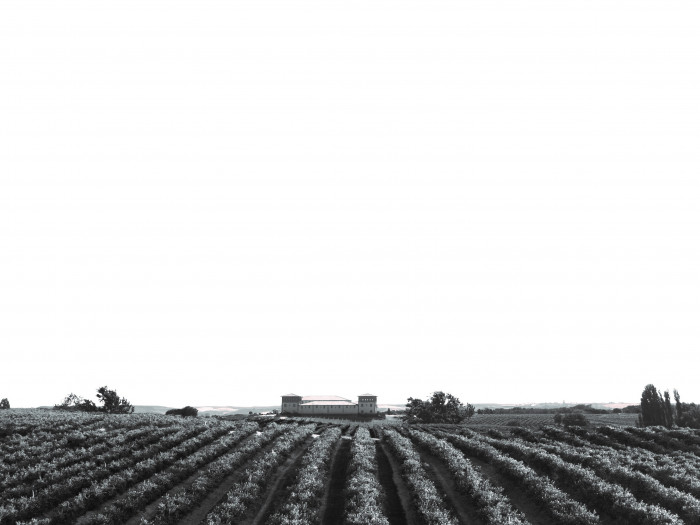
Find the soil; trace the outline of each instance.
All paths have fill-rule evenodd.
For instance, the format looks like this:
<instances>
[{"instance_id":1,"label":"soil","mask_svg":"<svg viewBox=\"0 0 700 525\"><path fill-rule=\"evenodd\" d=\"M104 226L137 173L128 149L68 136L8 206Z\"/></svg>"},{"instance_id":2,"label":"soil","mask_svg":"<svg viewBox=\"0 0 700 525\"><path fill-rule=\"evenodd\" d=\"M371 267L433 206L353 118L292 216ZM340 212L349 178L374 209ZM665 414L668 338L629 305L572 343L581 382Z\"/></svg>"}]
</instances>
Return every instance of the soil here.
<instances>
[{"instance_id":1,"label":"soil","mask_svg":"<svg viewBox=\"0 0 700 525\"><path fill-rule=\"evenodd\" d=\"M344 439L353 434L357 427L354 427L350 432L346 429L336 445L331 465L330 476L324 500L324 504L321 509L322 525L337 525L343 522L345 506L345 485L350 457L352 439Z\"/></svg>"},{"instance_id":2,"label":"soil","mask_svg":"<svg viewBox=\"0 0 700 525\"><path fill-rule=\"evenodd\" d=\"M306 452L313 442L313 438L309 437L301 446L296 448L290 456L276 471L264 494L261 498L262 502L258 509L253 511L253 515L237 523L247 525L262 525L274 510L275 503L285 499L283 495L289 492L289 488L295 478L302 456Z\"/></svg>"},{"instance_id":3,"label":"soil","mask_svg":"<svg viewBox=\"0 0 700 525\"><path fill-rule=\"evenodd\" d=\"M384 512L391 525L419 525L419 521L414 507L412 503L411 495L408 488L401 477L399 464L388 450L388 447L381 441L376 441L379 480L385 492Z\"/></svg>"},{"instance_id":4,"label":"soil","mask_svg":"<svg viewBox=\"0 0 700 525\"><path fill-rule=\"evenodd\" d=\"M97 515L105 508L117 501L125 497L126 489L119 494L102 503L96 508L84 514L76 519L75 523L79 525L88 519ZM198 473L195 473L189 478L177 485L179 487L185 484L190 485ZM230 451L245 440L250 439L251 436L248 436L231 447ZM133 524L137 524L140 522L134 518L132 518L126 523ZM216 460L219 456L224 454L229 451L224 451L216 458L212 459L212 461ZM159 472L167 471L170 467L169 466ZM156 501L160 501L159 497ZM202 468L206 468L206 464L205 466Z\"/></svg>"},{"instance_id":5,"label":"soil","mask_svg":"<svg viewBox=\"0 0 700 525\"><path fill-rule=\"evenodd\" d=\"M533 525L556 525L548 513L539 506L518 484L513 482L508 478L502 475L490 464L478 458L469 456L468 459L474 466L479 467L483 476L490 481L492 485L503 487L503 493L509 500L513 507L522 512L528 521Z\"/></svg>"},{"instance_id":6,"label":"soil","mask_svg":"<svg viewBox=\"0 0 700 525\"><path fill-rule=\"evenodd\" d=\"M436 486L445 496L445 500L448 508L458 519L461 524L466 525L484 525L484 521L480 517L476 508L467 496L461 493L458 488L451 473L439 458L420 449L421 460L424 464L426 472Z\"/></svg>"},{"instance_id":7,"label":"soil","mask_svg":"<svg viewBox=\"0 0 700 525\"><path fill-rule=\"evenodd\" d=\"M256 433L252 433L236 444L216 457L210 462L204 465L187 478L172 488L160 497L151 502L146 508L139 511L126 522L125 525L138 525L141 521L142 517L150 518L154 515L160 503L166 495L171 495L175 493L183 491L190 487L195 480L201 475L202 471L206 469L208 465L223 455L235 449L253 437ZM106 503L105 505L111 503L118 498Z\"/></svg>"},{"instance_id":8,"label":"soil","mask_svg":"<svg viewBox=\"0 0 700 525\"><path fill-rule=\"evenodd\" d=\"M484 461L478 458L465 453L465 454L473 464L480 467L483 475L489 479L493 485L502 487L504 493L509 499L515 508L521 511L533 525L557 525L551 516L528 495L517 483L510 480L510 478L499 473L496 468ZM540 475L547 475L554 483L558 488L567 494L574 500L580 502L580 498L575 498L563 484L557 482L556 476L552 475L530 465ZM606 513L589 505L586 505L590 510L598 512L601 524L606 525L611 525L620 522Z\"/></svg>"}]
</instances>

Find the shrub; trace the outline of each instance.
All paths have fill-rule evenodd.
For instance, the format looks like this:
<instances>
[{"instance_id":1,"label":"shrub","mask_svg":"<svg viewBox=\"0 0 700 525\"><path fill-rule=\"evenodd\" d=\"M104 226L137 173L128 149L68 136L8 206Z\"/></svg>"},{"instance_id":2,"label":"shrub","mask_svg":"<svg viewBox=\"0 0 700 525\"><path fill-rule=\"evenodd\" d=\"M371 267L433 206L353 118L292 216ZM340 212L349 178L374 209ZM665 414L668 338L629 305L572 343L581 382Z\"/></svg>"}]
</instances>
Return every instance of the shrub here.
<instances>
[{"instance_id":1,"label":"shrub","mask_svg":"<svg viewBox=\"0 0 700 525\"><path fill-rule=\"evenodd\" d=\"M98 408L92 400L83 399L83 398L71 392L64 400L61 404L54 405L55 410L75 411L90 412L94 412L98 410Z\"/></svg>"},{"instance_id":2,"label":"shrub","mask_svg":"<svg viewBox=\"0 0 700 525\"><path fill-rule=\"evenodd\" d=\"M588 422L587 418L583 414L577 413L567 414L563 416L562 421L563 425L568 427L571 426L587 426Z\"/></svg>"},{"instance_id":3,"label":"shrub","mask_svg":"<svg viewBox=\"0 0 700 525\"><path fill-rule=\"evenodd\" d=\"M186 406L180 409L173 409L166 411L166 415L176 415L184 417L196 417L198 414L198 409L190 406Z\"/></svg>"}]
</instances>

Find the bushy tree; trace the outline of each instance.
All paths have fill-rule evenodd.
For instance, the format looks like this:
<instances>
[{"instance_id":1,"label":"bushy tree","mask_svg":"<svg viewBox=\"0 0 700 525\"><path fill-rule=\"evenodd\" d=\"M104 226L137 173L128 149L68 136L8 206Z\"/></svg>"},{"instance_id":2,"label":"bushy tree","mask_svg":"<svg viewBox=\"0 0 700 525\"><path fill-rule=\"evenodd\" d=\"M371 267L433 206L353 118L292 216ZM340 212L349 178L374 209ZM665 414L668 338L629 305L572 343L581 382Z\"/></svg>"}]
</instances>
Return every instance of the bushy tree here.
<instances>
[{"instance_id":1,"label":"bushy tree","mask_svg":"<svg viewBox=\"0 0 700 525\"><path fill-rule=\"evenodd\" d=\"M676 424L681 427L687 427L696 429L700 429L700 407L694 403L685 403L681 402L679 394L677 390L674 390L674 396L676 404Z\"/></svg>"},{"instance_id":2,"label":"bushy tree","mask_svg":"<svg viewBox=\"0 0 700 525\"><path fill-rule=\"evenodd\" d=\"M458 398L448 393L447 394L441 391L437 391L432 394L430 400L426 401L416 398L409 398L406 407L406 411L405 420L410 423L459 423L471 417L474 413L474 408L471 404L463 405Z\"/></svg>"},{"instance_id":3,"label":"bushy tree","mask_svg":"<svg viewBox=\"0 0 700 525\"><path fill-rule=\"evenodd\" d=\"M166 415L176 415L184 417L196 417L198 414L198 409L190 406L187 406L180 409L173 409L166 411Z\"/></svg>"},{"instance_id":4,"label":"bushy tree","mask_svg":"<svg viewBox=\"0 0 700 525\"><path fill-rule=\"evenodd\" d=\"M8 399L6 398L2 398L4 399L0 400L0 409L10 409L10 404Z\"/></svg>"},{"instance_id":5,"label":"bushy tree","mask_svg":"<svg viewBox=\"0 0 700 525\"><path fill-rule=\"evenodd\" d=\"M103 405L100 410L107 413L120 414L128 414L134 412L134 408L124 397L120 398L116 391L108 389L107 385L98 389L97 397L101 401Z\"/></svg>"},{"instance_id":6,"label":"bushy tree","mask_svg":"<svg viewBox=\"0 0 700 525\"><path fill-rule=\"evenodd\" d=\"M567 427L574 426L578 426L582 427L588 425L588 421L583 413L557 413L554 417L555 424L561 424Z\"/></svg>"},{"instance_id":7,"label":"bushy tree","mask_svg":"<svg viewBox=\"0 0 700 525\"><path fill-rule=\"evenodd\" d=\"M678 426L686 427L696 429L700 429L700 406L694 403L684 403L684 410L682 419L679 419Z\"/></svg>"},{"instance_id":8,"label":"bushy tree","mask_svg":"<svg viewBox=\"0 0 700 525\"><path fill-rule=\"evenodd\" d=\"M464 421L469 419L474 415L475 411L475 407L468 403L466 405L462 405L460 408L460 415L462 420Z\"/></svg>"},{"instance_id":9,"label":"bushy tree","mask_svg":"<svg viewBox=\"0 0 700 525\"><path fill-rule=\"evenodd\" d=\"M643 390L641 398L641 413L639 417L640 426L662 426L671 427L673 423L673 415L671 412L670 398L667 390L664 396L659 392L653 384L648 384Z\"/></svg>"},{"instance_id":10,"label":"bushy tree","mask_svg":"<svg viewBox=\"0 0 700 525\"><path fill-rule=\"evenodd\" d=\"M70 393L61 404L54 405L54 409L61 410L75 411L94 412L98 410L98 408L92 400L85 399L73 393Z\"/></svg>"}]
</instances>

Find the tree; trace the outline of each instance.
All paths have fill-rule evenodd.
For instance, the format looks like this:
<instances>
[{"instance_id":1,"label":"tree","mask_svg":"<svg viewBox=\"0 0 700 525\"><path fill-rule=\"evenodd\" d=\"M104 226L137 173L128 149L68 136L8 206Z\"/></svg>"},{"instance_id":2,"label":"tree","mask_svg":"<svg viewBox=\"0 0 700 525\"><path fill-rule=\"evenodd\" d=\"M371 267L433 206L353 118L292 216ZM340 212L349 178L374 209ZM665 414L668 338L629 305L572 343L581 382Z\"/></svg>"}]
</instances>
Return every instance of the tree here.
<instances>
[{"instance_id":1,"label":"tree","mask_svg":"<svg viewBox=\"0 0 700 525\"><path fill-rule=\"evenodd\" d=\"M134 407L124 398L119 397L116 391L108 389L107 385L98 389L97 397L103 405L100 409L101 412L116 414L129 414L134 412Z\"/></svg>"},{"instance_id":2,"label":"tree","mask_svg":"<svg viewBox=\"0 0 700 525\"><path fill-rule=\"evenodd\" d=\"M680 399L680 395L678 391L674 388L674 398L676 405L676 416L678 421L681 421L683 418L683 403L681 403Z\"/></svg>"},{"instance_id":3,"label":"tree","mask_svg":"<svg viewBox=\"0 0 700 525\"><path fill-rule=\"evenodd\" d=\"M622 413L631 414L641 414L641 405L629 405L627 406L622 408Z\"/></svg>"},{"instance_id":4,"label":"tree","mask_svg":"<svg viewBox=\"0 0 700 525\"><path fill-rule=\"evenodd\" d=\"M664 417L664 426L670 429L673 425L674 421L674 417L673 410L670 399L669 391L665 389L664 396L664 403L663 407Z\"/></svg>"},{"instance_id":5,"label":"tree","mask_svg":"<svg viewBox=\"0 0 700 525\"><path fill-rule=\"evenodd\" d=\"M653 384L647 384L643 391L641 398L641 413L639 417L640 426L664 426L666 423L664 400L659 392Z\"/></svg>"},{"instance_id":6,"label":"tree","mask_svg":"<svg viewBox=\"0 0 700 525\"><path fill-rule=\"evenodd\" d=\"M410 423L458 423L471 417L474 413L474 408L471 404L463 405L458 398L448 393L447 394L441 391L435 391L428 402L417 398L408 398L406 406L406 411L405 420Z\"/></svg>"},{"instance_id":7,"label":"tree","mask_svg":"<svg viewBox=\"0 0 700 525\"><path fill-rule=\"evenodd\" d=\"M700 429L700 407L694 403L685 403L681 402L679 394L677 390L674 390L674 396L676 403L676 424L681 427L686 427Z\"/></svg>"},{"instance_id":8,"label":"tree","mask_svg":"<svg viewBox=\"0 0 700 525\"><path fill-rule=\"evenodd\" d=\"M71 392L64 400L61 404L54 405L54 409L61 410L75 411L94 412L98 410L98 408L92 400L87 400Z\"/></svg>"},{"instance_id":9,"label":"tree","mask_svg":"<svg viewBox=\"0 0 700 525\"><path fill-rule=\"evenodd\" d=\"M584 414L579 412L573 413L557 413L554 418L555 424L562 424L567 427L574 426L578 426L582 427L588 425L588 421Z\"/></svg>"},{"instance_id":10,"label":"tree","mask_svg":"<svg viewBox=\"0 0 700 525\"><path fill-rule=\"evenodd\" d=\"M55 405L53 409L62 410L92 412L98 411L107 413L124 414L133 413L134 407L124 398L120 398L114 390L110 390L105 386L98 389L97 397L103 405L99 408L94 401L83 398L73 393L69 394L62 403Z\"/></svg>"},{"instance_id":11,"label":"tree","mask_svg":"<svg viewBox=\"0 0 700 525\"><path fill-rule=\"evenodd\" d=\"M643 389L641 400L641 413L638 420L640 426L664 426L667 428L671 428L676 420L670 397L668 389L662 395L653 384L649 384ZM675 390L674 396L678 394Z\"/></svg>"},{"instance_id":12,"label":"tree","mask_svg":"<svg viewBox=\"0 0 700 525\"><path fill-rule=\"evenodd\" d=\"M180 409L172 409L167 411L165 415L178 415L184 417L196 417L198 414L198 409L190 406L187 406Z\"/></svg>"},{"instance_id":13,"label":"tree","mask_svg":"<svg viewBox=\"0 0 700 525\"><path fill-rule=\"evenodd\" d=\"M8 399L6 398L2 398L4 399L0 400L0 409L10 409L10 404Z\"/></svg>"},{"instance_id":14,"label":"tree","mask_svg":"<svg viewBox=\"0 0 700 525\"><path fill-rule=\"evenodd\" d=\"M462 417L462 420L467 420L471 418L474 414L475 412L475 407L468 403L467 404L460 407L460 413Z\"/></svg>"},{"instance_id":15,"label":"tree","mask_svg":"<svg viewBox=\"0 0 700 525\"><path fill-rule=\"evenodd\" d=\"M696 429L700 429L700 406L694 403L683 403L683 414L682 418L678 423L679 426L691 428Z\"/></svg>"}]
</instances>

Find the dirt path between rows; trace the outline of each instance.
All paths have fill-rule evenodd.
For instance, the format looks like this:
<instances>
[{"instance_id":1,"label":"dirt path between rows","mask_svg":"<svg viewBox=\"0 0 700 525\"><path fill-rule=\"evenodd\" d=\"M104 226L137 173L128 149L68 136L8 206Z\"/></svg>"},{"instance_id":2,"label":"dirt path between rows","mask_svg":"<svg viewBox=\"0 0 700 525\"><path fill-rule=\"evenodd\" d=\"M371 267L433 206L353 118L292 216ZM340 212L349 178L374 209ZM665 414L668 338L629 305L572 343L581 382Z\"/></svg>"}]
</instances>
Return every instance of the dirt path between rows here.
<instances>
[{"instance_id":1,"label":"dirt path between rows","mask_svg":"<svg viewBox=\"0 0 700 525\"><path fill-rule=\"evenodd\" d=\"M396 460L391 454L386 445L381 440L376 442L377 450L377 458L380 482L385 491L386 497L384 508L385 513L391 525L419 525L419 521L413 504L411 495L409 490L401 476L400 466Z\"/></svg>"},{"instance_id":2,"label":"dirt path between rows","mask_svg":"<svg viewBox=\"0 0 700 525\"><path fill-rule=\"evenodd\" d=\"M458 519L461 524L466 525L484 525L484 522L478 514L477 509L471 501L469 497L461 493L458 488L451 473L439 458L422 449L417 448L424 464L426 472L436 486L446 495L445 500L449 509Z\"/></svg>"},{"instance_id":3,"label":"dirt path between rows","mask_svg":"<svg viewBox=\"0 0 700 525\"><path fill-rule=\"evenodd\" d=\"M155 513L160 503L165 497L188 489L209 465L224 455L232 451L241 446L246 442L254 437L257 433L253 432L220 454L215 457L209 462L201 466L200 468L187 478L173 487L164 494L154 500L143 509L139 511L126 522L125 525L138 525L143 517L150 519ZM116 498L109 503L117 500Z\"/></svg>"},{"instance_id":4,"label":"dirt path between rows","mask_svg":"<svg viewBox=\"0 0 700 525\"><path fill-rule=\"evenodd\" d=\"M321 521L322 525L337 525L343 522L345 506L345 484L347 477L347 472L350 459L350 455L353 432L348 432L346 428L343 434L336 445L330 467L330 473L323 504L320 510Z\"/></svg>"},{"instance_id":5,"label":"dirt path between rows","mask_svg":"<svg viewBox=\"0 0 700 525\"><path fill-rule=\"evenodd\" d=\"M533 525L557 525L544 509L540 507L519 485L497 471L495 467L480 459L464 453L468 460L475 466L479 467L483 476L490 481L492 485L502 487L504 495L506 495L512 505L523 513L528 521Z\"/></svg>"},{"instance_id":6,"label":"dirt path between rows","mask_svg":"<svg viewBox=\"0 0 700 525\"><path fill-rule=\"evenodd\" d=\"M241 525L260 525L269 517L274 510L275 503L282 502L285 498L279 495L286 493L289 485L293 481L298 469L298 465L302 457L314 441L313 437L308 437L290 456L277 470L273 476L273 480L269 485L261 499L262 503L252 516L238 522Z\"/></svg>"},{"instance_id":7,"label":"dirt path between rows","mask_svg":"<svg viewBox=\"0 0 700 525\"><path fill-rule=\"evenodd\" d=\"M516 508L519 508L535 525L544 524L549 525L556 524L548 514L535 503L532 500L518 485L512 482L507 478L502 476L490 465L476 458L469 457L469 459L481 466L485 476L493 474L497 478L493 483L500 483L504 488L505 493ZM619 519L607 513L605 508L600 508L585 502L579 497L573 494L566 484L559 482L556 477L536 466L524 462L538 474L549 478L554 484L558 488L573 500L582 504L591 511L597 512L602 525L614 525L620 523ZM539 515L533 514L533 518L530 518L530 514L526 511L527 504L531 508L537 509ZM540 521L535 521L536 516ZM522 504L523 508L517 507Z\"/></svg>"},{"instance_id":8,"label":"dirt path between rows","mask_svg":"<svg viewBox=\"0 0 700 525\"><path fill-rule=\"evenodd\" d=\"M125 495L133 485L131 485L124 489L118 494L101 503L95 508L75 518L74 521L78 525L92 518L100 513L106 507L125 497ZM144 450L147 447L153 446L157 444L157 440L153 442L133 449L133 452ZM158 473L164 472L171 468L178 460L156 472L154 475ZM198 434L187 439L192 439L200 435L207 430L203 428ZM171 450L180 444L174 444L166 450ZM221 438L220 436L209 443L212 443ZM136 483L141 483L143 480ZM172 434L167 434L168 436Z\"/></svg>"},{"instance_id":9,"label":"dirt path between rows","mask_svg":"<svg viewBox=\"0 0 700 525\"><path fill-rule=\"evenodd\" d=\"M201 523L209 512L222 500L235 483L241 480L244 475L247 465L262 455L267 453L274 444L274 440L259 453L252 457L243 465L223 480L216 489L210 492L201 504L177 522L181 525L188 525ZM259 514L267 512L276 488L289 470L293 468L297 462L313 441L310 435L301 445L297 447L285 461L277 469L263 496L261 496L261 507L249 510L249 514L237 523L249 525Z\"/></svg>"}]
</instances>

